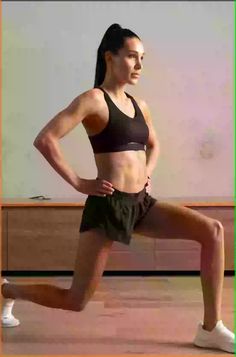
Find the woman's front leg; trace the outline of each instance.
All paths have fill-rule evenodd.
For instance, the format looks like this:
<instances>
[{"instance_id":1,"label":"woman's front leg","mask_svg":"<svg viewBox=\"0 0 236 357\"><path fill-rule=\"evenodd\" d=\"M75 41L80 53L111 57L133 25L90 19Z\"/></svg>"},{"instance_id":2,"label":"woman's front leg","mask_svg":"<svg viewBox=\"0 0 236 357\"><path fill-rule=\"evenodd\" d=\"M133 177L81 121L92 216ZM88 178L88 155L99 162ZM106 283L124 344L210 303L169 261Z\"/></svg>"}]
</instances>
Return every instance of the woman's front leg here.
<instances>
[{"instance_id":1,"label":"woman's front leg","mask_svg":"<svg viewBox=\"0 0 236 357\"><path fill-rule=\"evenodd\" d=\"M149 210L145 217L141 220L135 228L134 232L140 234L159 239L184 239L197 241L201 246L201 263L200 270L204 304L204 328L210 331L215 326L217 321L221 319L221 311L224 269L224 230L222 224L218 221L204 215L192 209L164 202L157 201Z\"/></svg>"}]
</instances>

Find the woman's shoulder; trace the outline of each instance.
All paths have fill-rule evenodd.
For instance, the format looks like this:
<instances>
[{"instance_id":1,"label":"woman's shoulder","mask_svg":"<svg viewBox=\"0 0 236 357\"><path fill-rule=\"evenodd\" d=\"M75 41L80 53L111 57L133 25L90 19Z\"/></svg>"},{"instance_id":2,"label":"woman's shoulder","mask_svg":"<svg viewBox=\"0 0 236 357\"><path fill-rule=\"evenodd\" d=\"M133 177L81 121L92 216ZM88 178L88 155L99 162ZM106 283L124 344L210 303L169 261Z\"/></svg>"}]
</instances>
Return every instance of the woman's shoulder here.
<instances>
[{"instance_id":1,"label":"woman's shoulder","mask_svg":"<svg viewBox=\"0 0 236 357\"><path fill-rule=\"evenodd\" d=\"M80 94L81 100L82 98L87 99L89 99L91 103L91 105L97 105L102 104L103 106L104 98L104 94L102 90L98 88L92 88ZM147 108L147 104L145 100L144 99L137 96L132 95L132 96L141 110L145 110Z\"/></svg>"},{"instance_id":2,"label":"woman's shoulder","mask_svg":"<svg viewBox=\"0 0 236 357\"><path fill-rule=\"evenodd\" d=\"M85 91L80 93L79 95L81 98L88 99L86 98L91 99L98 99L102 96L103 92L97 88L92 88L90 89L89 89Z\"/></svg>"},{"instance_id":3,"label":"woman's shoulder","mask_svg":"<svg viewBox=\"0 0 236 357\"><path fill-rule=\"evenodd\" d=\"M92 106L93 105L100 104L103 97L104 96L102 91L100 89L96 88L93 88L89 89L80 94L79 97L82 99L89 100Z\"/></svg>"},{"instance_id":4,"label":"woman's shoulder","mask_svg":"<svg viewBox=\"0 0 236 357\"><path fill-rule=\"evenodd\" d=\"M139 107L142 111L146 109L145 108L147 105L144 99L141 98L133 95L132 96L136 102Z\"/></svg>"},{"instance_id":5,"label":"woman's shoulder","mask_svg":"<svg viewBox=\"0 0 236 357\"><path fill-rule=\"evenodd\" d=\"M97 110L102 103L102 91L96 88L92 88L80 93L74 98L72 104L73 102L75 106L82 105L85 107L90 108L91 108L92 112L93 110Z\"/></svg>"},{"instance_id":6,"label":"woman's shoulder","mask_svg":"<svg viewBox=\"0 0 236 357\"><path fill-rule=\"evenodd\" d=\"M134 98L142 113L144 117L147 122L150 122L151 118L151 111L149 107L149 104L147 104L146 100L140 98L136 96L133 96L133 98Z\"/></svg>"},{"instance_id":7,"label":"woman's shoulder","mask_svg":"<svg viewBox=\"0 0 236 357\"><path fill-rule=\"evenodd\" d=\"M96 87L94 88L92 88L82 93L82 94L95 99L99 99L104 97L104 92L100 89ZM134 98L138 105L142 105L142 106L146 104L144 100L144 99L141 98L133 95L131 96Z\"/></svg>"}]
</instances>

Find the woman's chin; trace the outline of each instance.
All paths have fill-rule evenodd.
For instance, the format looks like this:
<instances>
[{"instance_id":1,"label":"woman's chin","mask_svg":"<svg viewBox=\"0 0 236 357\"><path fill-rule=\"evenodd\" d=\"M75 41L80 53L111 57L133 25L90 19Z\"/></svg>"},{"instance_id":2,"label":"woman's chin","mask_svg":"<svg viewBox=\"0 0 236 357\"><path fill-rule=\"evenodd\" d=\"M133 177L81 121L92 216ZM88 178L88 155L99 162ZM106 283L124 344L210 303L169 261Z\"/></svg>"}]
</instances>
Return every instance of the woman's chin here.
<instances>
[{"instance_id":1,"label":"woman's chin","mask_svg":"<svg viewBox=\"0 0 236 357\"><path fill-rule=\"evenodd\" d=\"M134 84L133 85L137 84L139 78L135 77L137 78L134 77L130 79L130 84Z\"/></svg>"}]
</instances>

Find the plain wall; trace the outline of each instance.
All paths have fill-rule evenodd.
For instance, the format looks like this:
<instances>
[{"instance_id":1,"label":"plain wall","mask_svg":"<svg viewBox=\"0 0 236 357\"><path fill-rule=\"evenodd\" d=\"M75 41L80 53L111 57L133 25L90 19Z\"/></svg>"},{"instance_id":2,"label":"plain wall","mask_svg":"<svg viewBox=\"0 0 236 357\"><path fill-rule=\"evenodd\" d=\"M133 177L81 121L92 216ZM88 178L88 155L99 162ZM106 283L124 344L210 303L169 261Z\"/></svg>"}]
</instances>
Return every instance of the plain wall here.
<instances>
[{"instance_id":1,"label":"plain wall","mask_svg":"<svg viewBox=\"0 0 236 357\"><path fill-rule=\"evenodd\" d=\"M2 184L4 197L28 197L41 194L54 198L77 198L83 202L87 196L78 192L59 175L33 145L35 137L45 124L77 96L87 90L93 88L97 49L106 29L114 22L132 30L142 39L146 54L141 77L135 86L127 86L126 92L144 99L149 105L160 145L160 154L152 178L152 189L151 194L155 197L196 197L233 196L233 2L141 2L137 1L59 2L2 2L3 33L2 54L3 73L2 120ZM91 146L82 123L59 142L66 159L82 178L96 178L97 171Z\"/></svg>"}]
</instances>

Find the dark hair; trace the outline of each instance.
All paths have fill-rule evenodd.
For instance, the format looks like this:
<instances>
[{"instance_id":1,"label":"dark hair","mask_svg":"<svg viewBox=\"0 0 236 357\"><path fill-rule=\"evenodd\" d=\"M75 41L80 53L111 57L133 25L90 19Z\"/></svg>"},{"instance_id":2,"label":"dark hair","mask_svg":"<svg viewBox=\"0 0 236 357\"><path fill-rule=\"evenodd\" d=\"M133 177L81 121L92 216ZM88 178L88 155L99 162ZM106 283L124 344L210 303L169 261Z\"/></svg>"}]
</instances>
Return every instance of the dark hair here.
<instances>
[{"instance_id":1,"label":"dark hair","mask_svg":"<svg viewBox=\"0 0 236 357\"><path fill-rule=\"evenodd\" d=\"M124 46L125 39L128 38L137 37L140 41L140 39L135 33L128 29L124 29L118 24L114 22L107 30L104 35L97 51L96 69L94 87L99 86L103 81L105 77L106 71L106 64L104 56L104 53L109 50L114 54L117 54L119 50Z\"/></svg>"}]
</instances>

